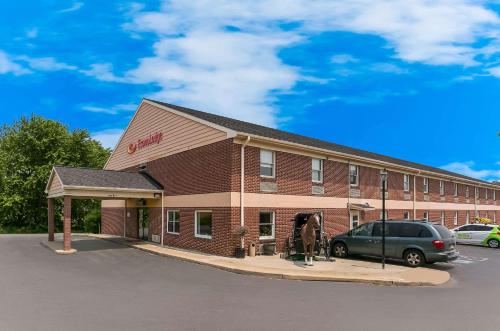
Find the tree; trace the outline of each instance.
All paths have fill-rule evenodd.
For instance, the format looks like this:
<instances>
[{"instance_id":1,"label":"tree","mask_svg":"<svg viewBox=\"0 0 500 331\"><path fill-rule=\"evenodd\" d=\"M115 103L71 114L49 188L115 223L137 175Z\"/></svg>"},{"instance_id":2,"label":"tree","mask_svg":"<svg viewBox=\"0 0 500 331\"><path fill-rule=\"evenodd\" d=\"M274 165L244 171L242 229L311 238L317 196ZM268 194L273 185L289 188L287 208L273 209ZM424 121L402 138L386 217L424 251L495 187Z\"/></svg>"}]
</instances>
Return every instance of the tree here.
<instances>
[{"instance_id":1,"label":"tree","mask_svg":"<svg viewBox=\"0 0 500 331\"><path fill-rule=\"evenodd\" d=\"M61 123L33 115L29 118L23 117L10 126L6 125L0 129L0 231L29 232L36 232L47 231L47 200L44 190L53 165L60 165L102 168L110 154L110 150L103 148L100 143L92 139L87 130L77 130L71 131ZM91 211L97 208L98 204L94 201L75 201L73 209L77 227L84 223L82 210Z\"/></svg>"}]
</instances>

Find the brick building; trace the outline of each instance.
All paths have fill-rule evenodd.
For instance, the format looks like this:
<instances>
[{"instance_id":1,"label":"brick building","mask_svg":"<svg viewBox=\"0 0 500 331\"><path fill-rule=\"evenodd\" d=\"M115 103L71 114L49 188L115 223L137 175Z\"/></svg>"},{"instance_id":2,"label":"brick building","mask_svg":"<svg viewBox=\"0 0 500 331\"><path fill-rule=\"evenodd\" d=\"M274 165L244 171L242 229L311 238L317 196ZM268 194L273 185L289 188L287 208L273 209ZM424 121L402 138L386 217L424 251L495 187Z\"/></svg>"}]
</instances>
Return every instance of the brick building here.
<instances>
[{"instance_id":1,"label":"brick building","mask_svg":"<svg viewBox=\"0 0 500 331\"><path fill-rule=\"evenodd\" d=\"M105 166L105 171L116 172L123 171L143 174L158 184L154 189L163 188L161 197L157 194L137 199L138 195L128 198L114 194L102 195L102 233L138 238L139 237L173 246L227 256L233 255L240 242L235 232L243 223L249 230L245 243L276 243L278 251L282 250L285 239L291 232L293 216L298 212L309 211L320 212L323 217L324 231L330 235L337 234L364 222L381 218L381 189L380 170L385 169L389 172L386 199L387 215L388 219L426 219L441 222L450 228L471 222L475 216L486 217L495 221L500 215L500 204L497 199L500 189L498 185L435 168L232 119L151 100L144 99ZM61 197L65 193L51 194L49 181L48 188L49 198Z\"/></svg>"}]
</instances>

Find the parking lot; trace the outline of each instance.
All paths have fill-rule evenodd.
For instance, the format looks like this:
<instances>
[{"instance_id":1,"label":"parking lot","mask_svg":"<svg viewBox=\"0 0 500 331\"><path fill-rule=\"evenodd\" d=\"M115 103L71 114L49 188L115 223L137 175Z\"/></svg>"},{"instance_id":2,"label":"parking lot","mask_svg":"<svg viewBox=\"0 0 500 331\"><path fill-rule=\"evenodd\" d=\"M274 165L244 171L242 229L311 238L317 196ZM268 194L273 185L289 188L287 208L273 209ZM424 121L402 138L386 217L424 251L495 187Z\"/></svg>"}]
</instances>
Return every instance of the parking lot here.
<instances>
[{"instance_id":1,"label":"parking lot","mask_svg":"<svg viewBox=\"0 0 500 331\"><path fill-rule=\"evenodd\" d=\"M262 329L287 330L419 330L435 328L442 330L496 329L500 322L498 310L498 295L500 267L500 250L468 246L458 246L462 257L450 264L435 264L432 268L449 271L453 279L442 287L393 287L351 283L311 282L269 279L235 274L199 265L150 254L101 240L82 237L75 237L74 246L80 251L73 255L59 255L40 245L46 235L0 235L0 330L198 330L258 330Z\"/></svg>"}]
</instances>

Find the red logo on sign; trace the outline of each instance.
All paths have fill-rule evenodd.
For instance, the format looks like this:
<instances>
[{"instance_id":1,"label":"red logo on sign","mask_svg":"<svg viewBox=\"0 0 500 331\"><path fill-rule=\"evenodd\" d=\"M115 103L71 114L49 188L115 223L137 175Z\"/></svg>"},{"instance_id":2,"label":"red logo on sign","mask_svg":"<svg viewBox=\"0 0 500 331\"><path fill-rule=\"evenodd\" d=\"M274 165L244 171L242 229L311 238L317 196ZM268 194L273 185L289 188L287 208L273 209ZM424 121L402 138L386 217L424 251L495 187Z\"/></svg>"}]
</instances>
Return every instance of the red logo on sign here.
<instances>
[{"instance_id":1,"label":"red logo on sign","mask_svg":"<svg viewBox=\"0 0 500 331\"><path fill-rule=\"evenodd\" d=\"M135 143L130 143L128 146L128 154L132 154L136 152L136 150L140 150L144 148L148 147L152 145L159 144L163 139L163 133L161 132L157 132L153 134L152 134L145 138L140 139Z\"/></svg>"},{"instance_id":2,"label":"red logo on sign","mask_svg":"<svg viewBox=\"0 0 500 331\"><path fill-rule=\"evenodd\" d=\"M137 144L133 143L132 143L128 145L128 153L131 154L135 153L135 152L137 148Z\"/></svg>"}]
</instances>

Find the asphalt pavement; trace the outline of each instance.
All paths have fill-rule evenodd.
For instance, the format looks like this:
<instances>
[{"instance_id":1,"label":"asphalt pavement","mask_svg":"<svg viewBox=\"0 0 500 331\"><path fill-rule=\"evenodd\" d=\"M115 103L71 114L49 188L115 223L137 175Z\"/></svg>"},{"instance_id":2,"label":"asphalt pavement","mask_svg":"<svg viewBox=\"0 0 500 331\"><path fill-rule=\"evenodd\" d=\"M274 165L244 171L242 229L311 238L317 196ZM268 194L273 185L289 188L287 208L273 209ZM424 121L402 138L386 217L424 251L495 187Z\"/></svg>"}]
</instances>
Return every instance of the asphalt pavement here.
<instances>
[{"instance_id":1,"label":"asphalt pavement","mask_svg":"<svg viewBox=\"0 0 500 331\"><path fill-rule=\"evenodd\" d=\"M450 264L436 264L431 267L450 272L453 278L449 283L438 287L409 287L346 283L281 280L236 274L191 263L151 254L102 240L76 236L73 245L79 251L72 255L58 255L40 244L46 235L0 235L0 330L183 330L431 330L463 330L500 329L500 312L498 308L500 285L500 249L466 246L458 246L462 257Z\"/></svg>"}]
</instances>

